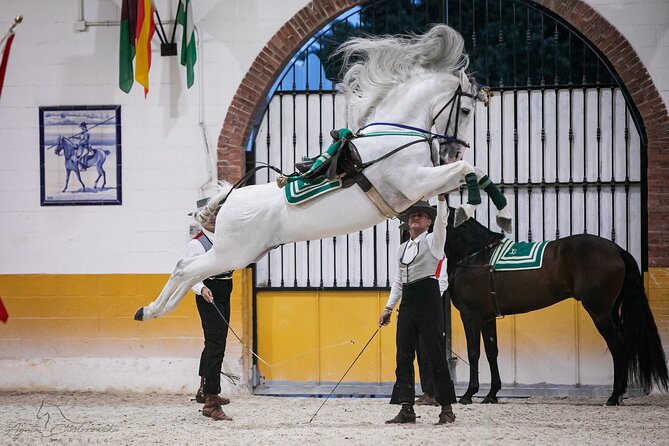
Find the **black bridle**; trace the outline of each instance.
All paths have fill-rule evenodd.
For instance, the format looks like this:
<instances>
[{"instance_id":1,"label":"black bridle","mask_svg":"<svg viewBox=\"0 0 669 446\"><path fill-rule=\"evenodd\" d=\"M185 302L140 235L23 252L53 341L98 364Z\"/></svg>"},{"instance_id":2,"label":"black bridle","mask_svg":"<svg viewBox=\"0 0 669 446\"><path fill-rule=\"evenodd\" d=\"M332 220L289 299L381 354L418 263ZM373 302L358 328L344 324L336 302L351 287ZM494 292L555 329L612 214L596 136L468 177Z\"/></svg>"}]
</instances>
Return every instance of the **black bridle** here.
<instances>
[{"instance_id":1,"label":"black bridle","mask_svg":"<svg viewBox=\"0 0 669 446\"><path fill-rule=\"evenodd\" d=\"M459 125L459 120L461 105L461 99L463 96L471 98L475 100L478 98L478 95L466 92L462 90L462 86L458 86L450 100L437 112L432 121L431 127L435 126L437 118L442 114L447 107L451 106L447 122L443 132L443 134L447 134L450 125L454 115L455 115L455 119L453 131L453 136L449 136L447 140L440 142L443 144L455 143L467 148L471 147L468 143L458 138L457 137Z\"/></svg>"}]
</instances>

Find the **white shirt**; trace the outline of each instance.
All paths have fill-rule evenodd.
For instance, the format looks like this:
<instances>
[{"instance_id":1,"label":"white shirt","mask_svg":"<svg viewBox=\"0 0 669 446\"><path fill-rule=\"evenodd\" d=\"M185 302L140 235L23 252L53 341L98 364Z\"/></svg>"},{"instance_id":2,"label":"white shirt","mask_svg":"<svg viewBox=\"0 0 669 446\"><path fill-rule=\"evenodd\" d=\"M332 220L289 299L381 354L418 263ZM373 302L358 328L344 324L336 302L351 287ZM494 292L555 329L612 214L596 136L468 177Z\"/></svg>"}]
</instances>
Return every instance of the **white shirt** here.
<instances>
[{"instance_id":1,"label":"white shirt","mask_svg":"<svg viewBox=\"0 0 669 446\"><path fill-rule=\"evenodd\" d=\"M203 254L206 252L202 244L196 239L191 239L187 245L186 250L186 257L195 257ZM196 294L201 295L202 288L205 286L203 282L199 282L191 288ZM204 236L206 236L213 242L214 234L209 231L202 229Z\"/></svg>"},{"instance_id":2,"label":"white shirt","mask_svg":"<svg viewBox=\"0 0 669 446\"><path fill-rule=\"evenodd\" d=\"M416 255L417 246L418 242L425 238L431 253L437 259L441 259L445 256L443 251L446 238L446 229L449 210L445 201L438 201L437 206L437 214L433 226L433 232L429 233L426 231L407 243L407 249L401 259L404 263L410 262ZM402 288L400 273L399 268L396 277L392 285L386 307L393 309L401 298Z\"/></svg>"}]
</instances>

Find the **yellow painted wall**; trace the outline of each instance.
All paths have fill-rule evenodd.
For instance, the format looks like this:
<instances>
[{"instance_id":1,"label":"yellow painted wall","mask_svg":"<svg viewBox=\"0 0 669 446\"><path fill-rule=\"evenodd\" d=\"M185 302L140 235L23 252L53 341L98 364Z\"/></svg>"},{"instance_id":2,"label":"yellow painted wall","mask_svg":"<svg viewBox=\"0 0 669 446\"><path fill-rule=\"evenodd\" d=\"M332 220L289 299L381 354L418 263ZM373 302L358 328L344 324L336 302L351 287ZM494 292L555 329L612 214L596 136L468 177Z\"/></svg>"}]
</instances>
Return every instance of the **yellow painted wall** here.
<instances>
[{"instance_id":1,"label":"yellow painted wall","mask_svg":"<svg viewBox=\"0 0 669 446\"><path fill-rule=\"evenodd\" d=\"M282 292L269 291L257 293L258 353L269 365L260 362L259 371L266 381L292 381L327 382L338 381L378 328L378 320L387 300L387 292ZM395 354L395 312L392 324L381 329L347 375L346 381L369 382L388 382L394 380Z\"/></svg>"},{"instance_id":2,"label":"yellow painted wall","mask_svg":"<svg viewBox=\"0 0 669 446\"><path fill-rule=\"evenodd\" d=\"M64 358L167 357L198 358L202 347L202 334L193 294L189 293L175 312L162 318L140 323L131 319L137 308L152 302L169 276L158 274L112 274L108 275L0 275L0 294L9 312L9 322L0 325L0 359ZM259 355L272 366L259 363L260 372L268 381L331 382L339 379L377 328L377 319L386 302L387 292L258 292L257 301ZM572 299L547 309L525 315L510 316L498 321L501 373L503 382L535 383L540 382L593 384L610 382L612 371L610 355L586 312ZM381 329L348 375L346 381L371 382L392 382L394 378L396 312L392 324ZM231 326L247 345L252 345L252 287L250 271L235 271ZM645 277L650 302L666 351L669 344L669 268L652 268ZM466 360L464 335L458 312L453 309L453 351ZM228 343L228 358L233 353L242 359L244 374L251 369L251 356L231 333ZM457 379L462 382L467 379L468 371L463 361L459 361ZM482 355L480 369L482 382L490 381L487 365Z\"/></svg>"},{"instance_id":3,"label":"yellow painted wall","mask_svg":"<svg viewBox=\"0 0 669 446\"><path fill-rule=\"evenodd\" d=\"M387 292L274 292L259 292L257 297L258 335L259 355L271 365L259 364L260 373L268 381L315 382L338 381L377 327L377 319L386 302ZM611 384L613 377L613 363L605 343L595 328L591 319L580 303L570 299L542 310L522 315L508 316L497 321L500 371L503 383L535 384L540 383L582 385ZM394 382L395 328L396 312L392 324L382 329L346 377L345 381L370 382ZM649 301L665 347L669 344L669 269L654 268L646 276ZM463 327L457 310L452 308L452 328L453 352L463 359L458 361L457 381L468 381L467 353ZM479 369L481 382L486 383L491 379L482 345Z\"/></svg>"},{"instance_id":4,"label":"yellow painted wall","mask_svg":"<svg viewBox=\"0 0 669 446\"><path fill-rule=\"evenodd\" d=\"M133 316L138 307L149 304L158 295L169 275L156 274L63 275L0 275L0 294L9 314L8 322L0 325L0 359L62 358L73 357L171 357L198 358L203 344L202 331L192 291L188 293L175 311L164 317L144 322L133 321ZM231 301L231 328L242 334L242 290L248 288L246 271L236 271L233 277L234 289ZM230 351L241 350L238 341L230 334L228 347Z\"/></svg>"}]
</instances>

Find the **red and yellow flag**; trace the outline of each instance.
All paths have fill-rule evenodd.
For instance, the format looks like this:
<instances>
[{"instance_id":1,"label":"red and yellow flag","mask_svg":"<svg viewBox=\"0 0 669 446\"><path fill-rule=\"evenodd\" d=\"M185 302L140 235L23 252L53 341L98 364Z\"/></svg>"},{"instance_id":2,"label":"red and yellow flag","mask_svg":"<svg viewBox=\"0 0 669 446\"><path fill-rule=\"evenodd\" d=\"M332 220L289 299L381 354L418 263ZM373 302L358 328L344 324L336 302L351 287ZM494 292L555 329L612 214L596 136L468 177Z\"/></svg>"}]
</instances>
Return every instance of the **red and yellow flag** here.
<instances>
[{"instance_id":1,"label":"red and yellow flag","mask_svg":"<svg viewBox=\"0 0 669 446\"><path fill-rule=\"evenodd\" d=\"M153 14L153 9L152 0L138 0L138 10L137 8L136 49L135 79L144 86L145 98L149 90L149 71L151 63L151 40L155 31L155 24Z\"/></svg>"}]
</instances>

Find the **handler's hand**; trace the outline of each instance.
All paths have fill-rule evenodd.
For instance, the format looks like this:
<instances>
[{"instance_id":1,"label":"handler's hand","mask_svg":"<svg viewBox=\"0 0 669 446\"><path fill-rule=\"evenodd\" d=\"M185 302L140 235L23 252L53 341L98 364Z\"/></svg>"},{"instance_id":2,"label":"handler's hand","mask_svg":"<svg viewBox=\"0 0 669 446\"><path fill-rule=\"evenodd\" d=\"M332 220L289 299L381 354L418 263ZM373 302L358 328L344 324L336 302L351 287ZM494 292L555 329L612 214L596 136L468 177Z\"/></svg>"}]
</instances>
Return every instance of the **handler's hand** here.
<instances>
[{"instance_id":1,"label":"handler's hand","mask_svg":"<svg viewBox=\"0 0 669 446\"><path fill-rule=\"evenodd\" d=\"M213 295L211 291L208 287L204 286L201 291L202 295L203 298L209 303L213 303Z\"/></svg>"},{"instance_id":2,"label":"handler's hand","mask_svg":"<svg viewBox=\"0 0 669 446\"><path fill-rule=\"evenodd\" d=\"M392 312L392 310L385 309L379 318L379 326L386 326L390 323Z\"/></svg>"}]
</instances>

